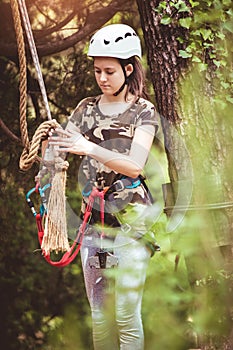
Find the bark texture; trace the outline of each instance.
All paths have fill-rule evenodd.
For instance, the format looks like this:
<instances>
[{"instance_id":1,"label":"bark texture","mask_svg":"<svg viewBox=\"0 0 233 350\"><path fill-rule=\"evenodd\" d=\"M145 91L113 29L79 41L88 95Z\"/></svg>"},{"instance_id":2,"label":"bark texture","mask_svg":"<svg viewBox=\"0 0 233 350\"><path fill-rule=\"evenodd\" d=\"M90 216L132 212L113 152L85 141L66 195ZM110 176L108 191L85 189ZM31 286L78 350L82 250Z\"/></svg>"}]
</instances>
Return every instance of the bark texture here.
<instances>
[{"instance_id":1,"label":"bark texture","mask_svg":"<svg viewBox=\"0 0 233 350\"><path fill-rule=\"evenodd\" d=\"M161 12L157 11L160 1L154 0L145 1L137 0L145 41L157 108L160 114L169 169L170 183L164 186L165 209L169 219L180 224L174 230L174 237L178 233L182 239L195 238L195 250L186 259L190 282L193 286L200 279L222 269L231 276L232 272L233 214L232 208L233 198L233 191L231 166L233 159L232 154L233 122L230 116L232 109L222 108L213 102L219 87L215 84L213 69L206 72L191 71L187 59L179 58L179 50L185 50L177 39L181 37L187 39L189 34L187 30L178 25L179 13L172 13L170 2L166 1L167 6L163 10L174 19L167 26L161 23ZM222 309L226 323L226 327L228 334L225 338L218 337L218 345L214 345L216 340L212 334L205 334L199 338L199 349L229 349L233 348L231 325L232 320L231 313L233 308L231 294L232 286L230 282L226 289L226 297L224 301L227 305L226 310ZM213 316L216 320L223 316L217 313Z\"/></svg>"},{"instance_id":2,"label":"bark texture","mask_svg":"<svg viewBox=\"0 0 233 350\"><path fill-rule=\"evenodd\" d=\"M164 134L166 151L169 163L169 173L171 181L176 181L180 179L190 178L190 165L177 161L178 154L183 153L182 158L188 161L187 150L181 137L181 119L177 110L178 101L177 82L183 69L186 67L186 61L179 57L179 49L182 48L177 39L181 34L184 38L187 34L183 28L178 27L174 24L165 25L161 24L161 15L155 11L161 1L154 1L156 0L146 1L137 0L145 41L147 49L148 61L152 77L152 81L154 89L158 112L160 113L163 130ZM169 4L167 10L169 11Z\"/></svg>"}]
</instances>

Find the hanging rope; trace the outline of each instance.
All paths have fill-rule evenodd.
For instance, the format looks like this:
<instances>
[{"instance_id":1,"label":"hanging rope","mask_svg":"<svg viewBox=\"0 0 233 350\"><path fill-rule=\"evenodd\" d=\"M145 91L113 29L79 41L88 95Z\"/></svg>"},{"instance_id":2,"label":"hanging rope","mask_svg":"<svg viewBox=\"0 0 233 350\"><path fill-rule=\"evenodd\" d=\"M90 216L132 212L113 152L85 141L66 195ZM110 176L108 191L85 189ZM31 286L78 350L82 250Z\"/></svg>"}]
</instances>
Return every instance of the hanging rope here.
<instances>
[{"instance_id":1,"label":"hanging rope","mask_svg":"<svg viewBox=\"0 0 233 350\"><path fill-rule=\"evenodd\" d=\"M27 72L25 46L22 27L21 22L20 14L17 1L15 0L11 0L11 5L13 17L17 43L19 61L20 73L20 83L19 81L20 99L19 107L20 115L20 122L21 138L23 145L26 149L29 149L30 145L28 136L27 127L26 115L27 97Z\"/></svg>"},{"instance_id":2,"label":"hanging rope","mask_svg":"<svg viewBox=\"0 0 233 350\"><path fill-rule=\"evenodd\" d=\"M56 120L51 120L45 122L40 125L36 131L30 143L28 135L28 129L26 117L27 109L27 73L26 54L25 45L22 26L19 8L18 5L17 0L11 0L11 5L16 37L18 51L20 72L20 81L19 85L20 95L19 112L20 110L20 124L21 138L24 149L21 156L19 164L21 170L25 171L29 170L35 161L40 161L40 158L38 156L38 151L40 147L41 141L47 134L48 130L51 128L55 128L59 126ZM47 103L47 116L51 119L51 115L49 111ZM45 88L43 89L45 95L46 95Z\"/></svg>"},{"instance_id":3,"label":"hanging rope","mask_svg":"<svg viewBox=\"0 0 233 350\"><path fill-rule=\"evenodd\" d=\"M48 101L47 96L45 85L40 66L39 60L35 43L32 31L28 14L25 2L25 0L18 0L20 6L20 10L22 17L27 37L30 49L31 54L37 74L38 81L40 88L46 111L48 120L52 119Z\"/></svg>"},{"instance_id":4,"label":"hanging rope","mask_svg":"<svg viewBox=\"0 0 233 350\"><path fill-rule=\"evenodd\" d=\"M11 5L14 22L18 51L20 71L20 123L21 137L24 148L19 163L20 169L25 171L31 168L34 162L39 160L38 153L42 139L47 136L49 129L60 127L56 120L52 120L42 73L40 67L39 60L26 7L24 0L11 0ZM47 256L52 251L65 251L69 250L69 246L67 230L66 215L66 200L65 196L66 178L66 171L69 165L68 162L64 161L58 154L54 154L54 162L55 174L52 181L45 225L45 233L44 237L45 241L41 243ZM27 72L25 45L21 20L20 11L23 20L24 26L35 68L37 72L37 76L45 107L47 114L48 120L40 125L37 129L30 143L29 139L26 116L27 96Z\"/></svg>"}]
</instances>

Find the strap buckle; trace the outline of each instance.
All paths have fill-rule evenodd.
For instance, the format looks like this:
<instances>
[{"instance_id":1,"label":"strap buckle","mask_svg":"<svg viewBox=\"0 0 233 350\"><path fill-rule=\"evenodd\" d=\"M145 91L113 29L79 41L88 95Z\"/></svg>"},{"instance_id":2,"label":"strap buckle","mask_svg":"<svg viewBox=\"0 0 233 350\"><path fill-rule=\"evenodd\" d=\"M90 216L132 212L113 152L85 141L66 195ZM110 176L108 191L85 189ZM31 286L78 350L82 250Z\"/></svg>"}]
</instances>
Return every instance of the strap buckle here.
<instances>
[{"instance_id":1,"label":"strap buckle","mask_svg":"<svg viewBox=\"0 0 233 350\"><path fill-rule=\"evenodd\" d=\"M115 191L120 192L124 190L125 188L123 181L119 179L120 180L116 180L114 183Z\"/></svg>"}]
</instances>

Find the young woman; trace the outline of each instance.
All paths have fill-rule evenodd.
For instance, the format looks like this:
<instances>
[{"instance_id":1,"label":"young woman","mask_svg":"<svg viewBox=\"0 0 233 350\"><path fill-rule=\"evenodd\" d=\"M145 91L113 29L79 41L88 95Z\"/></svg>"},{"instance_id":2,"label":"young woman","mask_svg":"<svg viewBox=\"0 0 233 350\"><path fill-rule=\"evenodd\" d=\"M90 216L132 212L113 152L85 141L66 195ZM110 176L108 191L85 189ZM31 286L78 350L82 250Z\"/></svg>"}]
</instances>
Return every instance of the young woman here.
<instances>
[{"instance_id":1,"label":"young woman","mask_svg":"<svg viewBox=\"0 0 233 350\"><path fill-rule=\"evenodd\" d=\"M105 220L104 235L100 228L100 211L99 198L94 204L92 216L85 234L81 250L81 255L87 295L91 308L93 324L93 341L95 350L112 350L116 349L129 350L142 350L144 346L143 328L141 317L141 304L147 266L151 255L158 247L148 231L148 208L152 203L150 194L141 174L149 153L157 126L157 118L154 107L147 99L144 89L144 76L140 61L141 53L140 41L134 30L129 26L121 24L112 24L101 29L91 38L88 54L93 58L96 81L102 93L98 96L87 98L81 101L72 114L65 130L56 130L57 135L49 138L50 143L61 147L62 152L68 152L83 156L82 166L82 180L84 179L82 214L84 214L90 192L94 186L104 192L105 206L104 214ZM115 267L114 295L115 309L115 321L117 328L117 334L113 330L113 325L109 321L106 310L109 306L107 297L112 287L111 279L108 273L110 267Z\"/></svg>"}]
</instances>

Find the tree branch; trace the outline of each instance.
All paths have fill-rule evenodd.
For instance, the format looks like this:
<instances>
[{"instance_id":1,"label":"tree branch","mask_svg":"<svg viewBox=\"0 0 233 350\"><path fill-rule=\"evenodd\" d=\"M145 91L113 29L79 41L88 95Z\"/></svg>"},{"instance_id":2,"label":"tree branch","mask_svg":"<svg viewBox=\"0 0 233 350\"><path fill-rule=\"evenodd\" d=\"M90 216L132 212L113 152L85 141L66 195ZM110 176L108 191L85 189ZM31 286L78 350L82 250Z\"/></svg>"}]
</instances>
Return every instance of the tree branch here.
<instances>
[{"instance_id":1,"label":"tree branch","mask_svg":"<svg viewBox=\"0 0 233 350\"><path fill-rule=\"evenodd\" d=\"M36 40L38 40L51 34L58 31L68 24L76 15L77 14L73 11L72 13L67 16L64 20L46 29L40 30L35 30L33 31L35 39Z\"/></svg>"},{"instance_id":2,"label":"tree branch","mask_svg":"<svg viewBox=\"0 0 233 350\"><path fill-rule=\"evenodd\" d=\"M55 54L65 50L75 45L79 42L83 40L87 40L91 34L102 26L107 22L119 11L123 11L130 4L130 0L112 0L110 4L104 7L98 4L98 8L93 8L92 12L88 12L88 13L84 27L79 30L75 33L67 37L61 39L58 35L57 39L53 40L46 39L40 42L37 41L36 46L38 51L38 55L41 57ZM8 43L6 42L0 42L0 49L1 55L11 58L17 56L17 48L15 42ZM40 32L40 37L44 37L43 31ZM48 34L47 31L50 29L46 29L46 35ZM55 31L57 28L55 25L54 27ZM98 21L95 20L98 19Z\"/></svg>"},{"instance_id":3,"label":"tree branch","mask_svg":"<svg viewBox=\"0 0 233 350\"><path fill-rule=\"evenodd\" d=\"M0 119L0 128L2 128L3 132L13 141L18 143L21 144L21 139L16 136L15 134L10 131L10 130L5 124L1 118Z\"/></svg>"}]
</instances>

